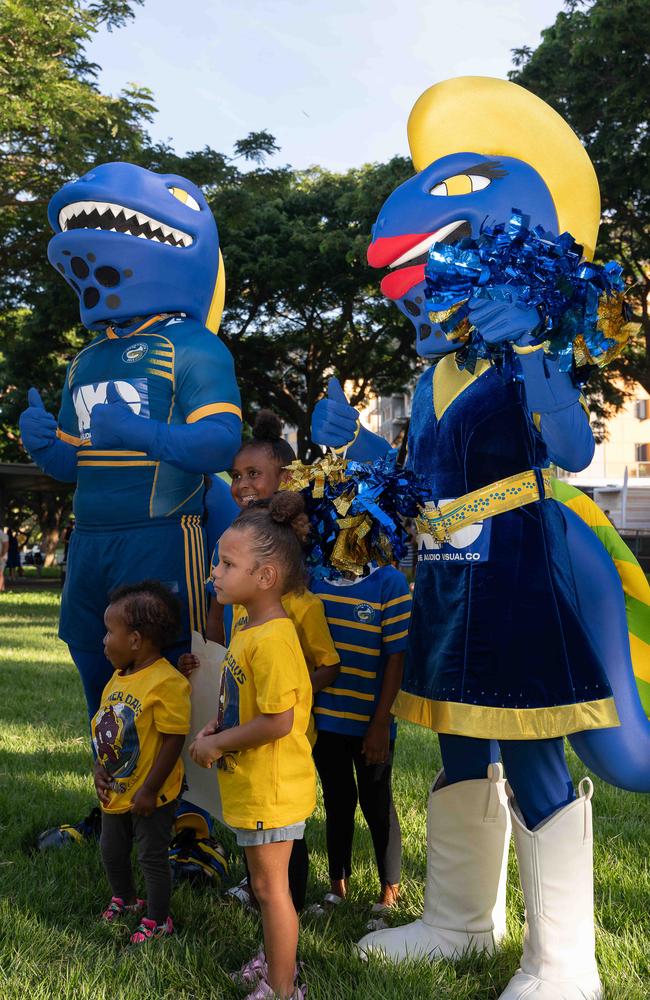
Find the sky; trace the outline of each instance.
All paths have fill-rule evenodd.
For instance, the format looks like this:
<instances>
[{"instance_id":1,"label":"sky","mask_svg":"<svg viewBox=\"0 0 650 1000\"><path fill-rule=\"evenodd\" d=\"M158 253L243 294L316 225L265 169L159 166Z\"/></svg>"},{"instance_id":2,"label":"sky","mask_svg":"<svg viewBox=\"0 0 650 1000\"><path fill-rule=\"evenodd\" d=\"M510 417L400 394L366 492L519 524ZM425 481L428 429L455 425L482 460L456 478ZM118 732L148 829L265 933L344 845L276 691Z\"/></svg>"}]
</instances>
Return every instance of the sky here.
<instances>
[{"instance_id":1,"label":"sky","mask_svg":"<svg viewBox=\"0 0 650 1000\"><path fill-rule=\"evenodd\" d=\"M99 80L102 91L115 94L130 81L151 88L159 112L151 131L154 139L169 141L179 154L208 145L229 155L236 140L255 130L268 129L282 149L273 162L303 168L316 164L335 171L407 154L406 123L412 104L429 85L449 77L468 74L504 77L512 65L511 49L526 45L536 47L542 29L551 25L563 4L560 0L253 0L147 0L130 25L112 32L102 30L88 47L88 56L102 67Z\"/></svg>"}]
</instances>

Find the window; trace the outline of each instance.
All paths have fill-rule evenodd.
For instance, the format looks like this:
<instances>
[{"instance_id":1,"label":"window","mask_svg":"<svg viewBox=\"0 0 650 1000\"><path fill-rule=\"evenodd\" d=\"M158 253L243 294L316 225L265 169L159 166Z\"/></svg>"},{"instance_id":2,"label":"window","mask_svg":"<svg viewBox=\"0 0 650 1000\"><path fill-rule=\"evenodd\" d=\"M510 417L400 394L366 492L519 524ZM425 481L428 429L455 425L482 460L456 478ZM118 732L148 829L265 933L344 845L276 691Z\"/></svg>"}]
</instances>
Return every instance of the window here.
<instances>
[{"instance_id":1,"label":"window","mask_svg":"<svg viewBox=\"0 0 650 1000\"><path fill-rule=\"evenodd\" d=\"M650 409L649 404L649 400L645 399L637 400L635 406L635 415L638 420L644 420L648 418Z\"/></svg>"},{"instance_id":2,"label":"window","mask_svg":"<svg viewBox=\"0 0 650 1000\"><path fill-rule=\"evenodd\" d=\"M650 462L650 443L635 444L635 462Z\"/></svg>"}]
</instances>

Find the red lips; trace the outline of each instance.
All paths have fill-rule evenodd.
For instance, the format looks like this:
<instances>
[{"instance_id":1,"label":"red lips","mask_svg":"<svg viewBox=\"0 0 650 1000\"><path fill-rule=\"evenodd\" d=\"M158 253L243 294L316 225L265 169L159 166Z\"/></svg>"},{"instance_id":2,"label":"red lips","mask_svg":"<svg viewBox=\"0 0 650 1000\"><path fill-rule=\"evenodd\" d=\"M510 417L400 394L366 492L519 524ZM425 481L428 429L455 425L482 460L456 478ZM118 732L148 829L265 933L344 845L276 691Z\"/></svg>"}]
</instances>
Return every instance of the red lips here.
<instances>
[{"instance_id":1,"label":"red lips","mask_svg":"<svg viewBox=\"0 0 650 1000\"><path fill-rule=\"evenodd\" d=\"M409 267L404 267L389 273L382 280L380 286L381 291L384 296L392 300L396 300L401 298L415 285L424 281L425 264L421 264Z\"/></svg>"},{"instance_id":2,"label":"red lips","mask_svg":"<svg viewBox=\"0 0 650 1000\"><path fill-rule=\"evenodd\" d=\"M367 250L367 259L370 266L376 268L387 267L400 257L432 234L428 233L418 233L416 234L403 234L393 237L380 237L373 241ZM420 264L409 267L402 267L385 276L380 285L382 293L388 298L395 300L401 298L410 288L424 280L424 265Z\"/></svg>"}]
</instances>

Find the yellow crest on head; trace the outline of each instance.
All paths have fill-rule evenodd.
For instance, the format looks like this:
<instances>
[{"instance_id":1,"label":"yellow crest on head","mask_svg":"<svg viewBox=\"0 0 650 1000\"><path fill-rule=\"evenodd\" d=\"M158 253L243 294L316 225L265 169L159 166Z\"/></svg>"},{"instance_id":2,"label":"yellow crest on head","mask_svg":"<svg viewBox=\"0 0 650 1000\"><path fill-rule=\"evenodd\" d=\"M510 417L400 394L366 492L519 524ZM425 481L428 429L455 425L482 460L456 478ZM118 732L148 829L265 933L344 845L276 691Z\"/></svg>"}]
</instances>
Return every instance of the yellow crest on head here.
<instances>
[{"instance_id":1,"label":"yellow crest on head","mask_svg":"<svg viewBox=\"0 0 650 1000\"><path fill-rule=\"evenodd\" d=\"M225 269L221 250L219 250L218 272L211 302L205 324L207 329L216 334L219 328L225 302L225 291L226 287L225 274Z\"/></svg>"},{"instance_id":2,"label":"yellow crest on head","mask_svg":"<svg viewBox=\"0 0 650 1000\"><path fill-rule=\"evenodd\" d=\"M436 84L425 91L416 102L408 119L408 139L414 166L419 172L441 157L461 152L473 152L487 156L508 156L524 161L535 169L547 185L556 209L560 233L567 231L582 245L586 259L593 257L600 220L600 198L598 182L592 163L580 140L561 116L542 100L520 86L511 82L491 77L458 77Z\"/></svg>"}]
</instances>

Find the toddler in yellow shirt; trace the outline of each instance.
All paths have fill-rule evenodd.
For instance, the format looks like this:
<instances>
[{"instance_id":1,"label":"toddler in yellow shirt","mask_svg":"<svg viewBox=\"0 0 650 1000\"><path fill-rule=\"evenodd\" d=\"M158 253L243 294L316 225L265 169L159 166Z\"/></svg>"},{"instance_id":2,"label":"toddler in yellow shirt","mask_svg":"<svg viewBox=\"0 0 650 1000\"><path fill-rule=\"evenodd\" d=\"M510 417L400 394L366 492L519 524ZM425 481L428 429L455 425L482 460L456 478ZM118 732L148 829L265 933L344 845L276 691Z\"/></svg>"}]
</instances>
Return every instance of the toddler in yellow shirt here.
<instances>
[{"instance_id":1,"label":"toddler in yellow shirt","mask_svg":"<svg viewBox=\"0 0 650 1000\"><path fill-rule=\"evenodd\" d=\"M101 854L113 895L101 917L109 923L124 915L147 913L131 937L131 944L139 944L174 933L170 912L171 878L168 856L177 798L181 790L183 771L180 755L190 724L190 684L162 655L160 650L173 642L180 626L180 608L172 593L158 581L147 581L113 590L105 616L104 650L115 671L102 693L100 706L91 723L95 759L94 780L102 811ZM136 896L130 857L134 839L147 890L147 903Z\"/></svg>"},{"instance_id":2,"label":"toddler in yellow shirt","mask_svg":"<svg viewBox=\"0 0 650 1000\"><path fill-rule=\"evenodd\" d=\"M304 531L304 509L300 495L285 493L272 497L268 507L245 509L219 540L219 561L212 574L218 601L223 604L242 604L248 620L234 633L225 659L218 716L199 733L190 747L192 758L205 767L222 762L218 772L224 819L235 831L238 844L244 847L254 892L261 910L265 949L255 968L255 983L247 965L245 980L255 987L250 1000L266 997L301 998L306 994L296 982L298 920L288 886L288 868L293 841L303 837L305 822L316 805L315 771L307 732L311 713L312 690L308 671L295 628L282 605L282 594L302 589L304 569L301 536Z\"/></svg>"}]
</instances>

